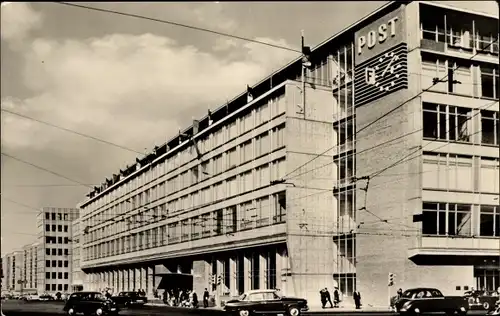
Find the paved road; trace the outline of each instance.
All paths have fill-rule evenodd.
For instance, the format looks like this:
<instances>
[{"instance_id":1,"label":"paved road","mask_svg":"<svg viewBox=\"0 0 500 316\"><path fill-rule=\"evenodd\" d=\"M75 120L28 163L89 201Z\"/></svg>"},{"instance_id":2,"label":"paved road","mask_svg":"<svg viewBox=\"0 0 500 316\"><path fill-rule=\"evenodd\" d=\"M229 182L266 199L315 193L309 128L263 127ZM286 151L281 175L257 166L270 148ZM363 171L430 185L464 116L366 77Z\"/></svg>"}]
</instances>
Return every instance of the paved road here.
<instances>
[{"instance_id":1,"label":"paved road","mask_svg":"<svg viewBox=\"0 0 500 316\"><path fill-rule=\"evenodd\" d=\"M2 311L5 316L53 316L66 315L62 310L64 304L61 302L29 302L13 300L2 301ZM208 309L187 309L158 306L146 306L141 308L131 309L127 309L120 311L119 315L139 316L144 315L150 315L154 316L158 315L179 316L217 316L226 315L223 311ZM370 315L371 316L394 316L398 314L387 312L347 312L337 311L332 314L333 310L328 310L324 312L304 313L304 315L329 316L342 314L352 316ZM470 311L467 315L476 316L484 316L486 313L482 311Z\"/></svg>"}]
</instances>

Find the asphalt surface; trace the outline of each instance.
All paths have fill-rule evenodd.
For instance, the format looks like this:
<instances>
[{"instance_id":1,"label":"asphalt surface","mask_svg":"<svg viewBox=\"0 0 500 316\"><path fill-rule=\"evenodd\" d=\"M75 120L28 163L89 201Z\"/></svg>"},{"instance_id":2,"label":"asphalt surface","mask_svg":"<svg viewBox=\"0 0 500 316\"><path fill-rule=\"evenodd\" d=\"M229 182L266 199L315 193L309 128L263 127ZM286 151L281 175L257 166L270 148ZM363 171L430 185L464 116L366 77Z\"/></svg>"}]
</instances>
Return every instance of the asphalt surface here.
<instances>
[{"instance_id":1,"label":"asphalt surface","mask_svg":"<svg viewBox=\"0 0 500 316\"><path fill-rule=\"evenodd\" d=\"M66 315L63 311L64 302L30 302L14 300L2 300L2 311L4 316L16 316L20 315L27 316L53 316ZM143 306L143 307L124 309L120 311L119 315L139 315L157 315L180 316L186 315L193 316L211 316L228 315L224 312L219 310L209 309L192 309L178 308L163 306ZM315 316L339 315L343 314L353 316L369 315L372 316L393 316L397 315L396 313L386 312L358 311L340 311L326 310L325 312L303 313L303 315L317 315ZM483 311L469 311L468 315L479 316L483 316L487 313Z\"/></svg>"}]
</instances>

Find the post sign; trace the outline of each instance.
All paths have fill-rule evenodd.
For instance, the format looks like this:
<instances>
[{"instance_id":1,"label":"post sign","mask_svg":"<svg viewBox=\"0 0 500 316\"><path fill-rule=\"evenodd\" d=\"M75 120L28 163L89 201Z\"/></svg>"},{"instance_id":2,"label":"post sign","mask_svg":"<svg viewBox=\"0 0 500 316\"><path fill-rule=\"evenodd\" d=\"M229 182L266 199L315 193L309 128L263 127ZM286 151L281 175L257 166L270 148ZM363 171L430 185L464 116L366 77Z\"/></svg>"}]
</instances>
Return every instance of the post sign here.
<instances>
[{"instance_id":1,"label":"post sign","mask_svg":"<svg viewBox=\"0 0 500 316\"><path fill-rule=\"evenodd\" d=\"M355 92L355 106L360 106L369 103L392 93L398 90L408 88L408 73L407 60L408 50L406 42L405 6L402 6L391 12L355 33L355 76L354 80Z\"/></svg>"},{"instance_id":2,"label":"post sign","mask_svg":"<svg viewBox=\"0 0 500 316\"><path fill-rule=\"evenodd\" d=\"M358 65L371 58L403 42L406 42L406 27L404 11L406 7L402 6L394 11L379 19L355 33L355 65Z\"/></svg>"}]
</instances>

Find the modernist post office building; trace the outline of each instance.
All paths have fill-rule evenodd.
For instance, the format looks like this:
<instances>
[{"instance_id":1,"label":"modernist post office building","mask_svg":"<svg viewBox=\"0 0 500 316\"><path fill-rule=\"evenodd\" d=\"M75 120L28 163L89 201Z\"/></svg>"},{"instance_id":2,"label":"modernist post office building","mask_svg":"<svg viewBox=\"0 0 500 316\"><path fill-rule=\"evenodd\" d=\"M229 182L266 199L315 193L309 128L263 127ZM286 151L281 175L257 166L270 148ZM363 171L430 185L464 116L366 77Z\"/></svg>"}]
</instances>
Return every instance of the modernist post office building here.
<instances>
[{"instance_id":1,"label":"modernist post office building","mask_svg":"<svg viewBox=\"0 0 500 316\"><path fill-rule=\"evenodd\" d=\"M82 203L82 269L87 275L86 288L95 289L110 287L116 290L145 289L150 296L156 288L191 287L199 293L205 288L218 291L219 295L236 295L250 289L279 288L283 293L307 298L311 305L318 304L318 289L336 285L349 297L354 289L360 290L365 304L387 305L388 273L395 274L395 288L430 286L439 288L446 294L459 294L472 287L492 289L499 286L500 223L499 192L499 127L498 17L420 1L397 1L386 5L313 49L309 59L312 65L305 70L305 103L301 81L303 60L298 58L186 129L97 188ZM213 274L222 281L219 286L211 284Z\"/></svg>"}]
</instances>

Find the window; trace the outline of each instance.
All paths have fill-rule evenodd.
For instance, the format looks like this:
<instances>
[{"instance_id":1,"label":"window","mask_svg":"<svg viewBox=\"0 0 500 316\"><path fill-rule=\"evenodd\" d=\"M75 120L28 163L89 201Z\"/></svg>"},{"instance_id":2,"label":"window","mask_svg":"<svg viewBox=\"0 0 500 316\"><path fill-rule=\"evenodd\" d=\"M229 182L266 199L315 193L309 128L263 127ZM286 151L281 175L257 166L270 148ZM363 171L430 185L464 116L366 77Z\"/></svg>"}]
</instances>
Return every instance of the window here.
<instances>
[{"instance_id":1,"label":"window","mask_svg":"<svg viewBox=\"0 0 500 316\"><path fill-rule=\"evenodd\" d=\"M260 156L269 153L270 147L269 133L265 132L257 137L256 139L255 152L255 157L259 157Z\"/></svg>"},{"instance_id":2,"label":"window","mask_svg":"<svg viewBox=\"0 0 500 316\"><path fill-rule=\"evenodd\" d=\"M48 279L50 279L50 272L46 272L45 274L45 278Z\"/></svg>"},{"instance_id":3,"label":"window","mask_svg":"<svg viewBox=\"0 0 500 316\"><path fill-rule=\"evenodd\" d=\"M62 225L58 225L58 226L57 229L58 227L58 232L62 232Z\"/></svg>"},{"instance_id":4,"label":"window","mask_svg":"<svg viewBox=\"0 0 500 316\"><path fill-rule=\"evenodd\" d=\"M58 279L62 279L63 278L63 274L64 273L60 272L58 274Z\"/></svg>"},{"instance_id":5,"label":"window","mask_svg":"<svg viewBox=\"0 0 500 316\"><path fill-rule=\"evenodd\" d=\"M480 70L481 68L481 82L482 96L490 98L499 98L499 73L495 68L481 65Z\"/></svg>"},{"instance_id":6,"label":"window","mask_svg":"<svg viewBox=\"0 0 500 316\"><path fill-rule=\"evenodd\" d=\"M46 255L50 255L51 253L50 248L46 248Z\"/></svg>"},{"instance_id":7,"label":"window","mask_svg":"<svg viewBox=\"0 0 500 316\"><path fill-rule=\"evenodd\" d=\"M58 284L58 291L62 291L62 284Z\"/></svg>"},{"instance_id":8,"label":"window","mask_svg":"<svg viewBox=\"0 0 500 316\"><path fill-rule=\"evenodd\" d=\"M51 229L52 227L51 231L52 229L52 232L56 232L56 225L52 225Z\"/></svg>"},{"instance_id":9,"label":"window","mask_svg":"<svg viewBox=\"0 0 500 316\"><path fill-rule=\"evenodd\" d=\"M500 193L499 186L500 180L499 167L500 167L498 159L495 159L482 157L481 160L480 176L479 177L480 191L490 193Z\"/></svg>"},{"instance_id":10,"label":"window","mask_svg":"<svg viewBox=\"0 0 500 316\"><path fill-rule=\"evenodd\" d=\"M50 231L50 225L46 224L48 225L45 225L45 231L48 232Z\"/></svg>"},{"instance_id":11,"label":"window","mask_svg":"<svg viewBox=\"0 0 500 316\"><path fill-rule=\"evenodd\" d=\"M496 237L500 237L500 208L497 206L482 205L480 208L480 236L491 237L495 236Z\"/></svg>"},{"instance_id":12,"label":"window","mask_svg":"<svg viewBox=\"0 0 500 316\"><path fill-rule=\"evenodd\" d=\"M481 112L481 142L484 144L489 144L499 146L500 135L499 112L483 110Z\"/></svg>"},{"instance_id":13,"label":"window","mask_svg":"<svg viewBox=\"0 0 500 316\"><path fill-rule=\"evenodd\" d=\"M423 159L424 159L422 176L423 186L425 188L456 191L472 191L474 181L472 163L472 157L452 154L438 154L431 152L424 152Z\"/></svg>"},{"instance_id":14,"label":"window","mask_svg":"<svg viewBox=\"0 0 500 316\"><path fill-rule=\"evenodd\" d=\"M472 134L470 117L472 109L428 103L423 103L423 137L428 139L447 140L451 141L470 142L470 135Z\"/></svg>"},{"instance_id":15,"label":"window","mask_svg":"<svg viewBox=\"0 0 500 316\"><path fill-rule=\"evenodd\" d=\"M273 197L274 210L273 211L274 215L273 216L273 223L281 223L285 221L286 217L286 193L284 192L279 192L281 193L274 194Z\"/></svg>"},{"instance_id":16,"label":"window","mask_svg":"<svg viewBox=\"0 0 500 316\"><path fill-rule=\"evenodd\" d=\"M45 213L45 218L46 220L50 220L50 213L48 212Z\"/></svg>"},{"instance_id":17,"label":"window","mask_svg":"<svg viewBox=\"0 0 500 316\"><path fill-rule=\"evenodd\" d=\"M284 131L285 129L284 125L278 127L273 129L273 150L278 149L284 146L285 146Z\"/></svg>"},{"instance_id":18,"label":"window","mask_svg":"<svg viewBox=\"0 0 500 316\"><path fill-rule=\"evenodd\" d=\"M46 260L46 267L51 267L50 260Z\"/></svg>"},{"instance_id":19,"label":"window","mask_svg":"<svg viewBox=\"0 0 500 316\"><path fill-rule=\"evenodd\" d=\"M62 237L58 237L57 239L57 243L62 244L62 239L63 241Z\"/></svg>"},{"instance_id":20,"label":"window","mask_svg":"<svg viewBox=\"0 0 500 316\"><path fill-rule=\"evenodd\" d=\"M50 291L50 284L46 284L45 286L45 290L48 291Z\"/></svg>"},{"instance_id":21,"label":"window","mask_svg":"<svg viewBox=\"0 0 500 316\"><path fill-rule=\"evenodd\" d=\"M63 253L62 249L58 249L58 254L60 257Z\"/></svg>"},{"instance_id":22,"label":"window","mask_svg":"<svg viewBox=\"0 0 500 316\"><path fill-rule=\"evenodd\" d=\"M64 284L64 291L68 291L69 286L67 285L69 284Z\"/></svg>"},{"instance_id":23,"label":"window","mask_svg":"<svg viewBox=\"0 0 500 316\"><path fill-rule=\"evenodd\" d=\"M230 169L236 167L238 164L237 157L237 153L236 148L232 148L234 149L230 149L227 153L227 169Z\"/></svg>"},{"instance_id":24,"label":"window","mask_svg":"<svg viewBox=\"0 0 500 316\"><path fill-rule=\"evenodd\" d=\"M242 144L240 149L241 163L244 163L252 159L252 141L250 140Z\"/></svg>"},{"instance_id":25,"label":"window","mask_svg":"<svg viewBox=\"0 0 500 316\"><path fill-rule=\"evenodd\" d=\"M472 232L471 209L471 205L465 204L433 203L423 202L423 212L422 233L425 235L458 236L471 236Z\"/></svg>"},{"instance_id":26,"label":"window","mask_svg":"<svg viewBox=\"0 0 500 316\"><path fill-rule=\"evenodd\" d=\"M57 255L57 249L53 248L52 251L52 255L55 255L53 256Z\"/></svg>"},{"instance_id":27,"label":"window","mask_svg":"<svg viewBox=\"0 0 500 316\"><path fill-rule=\"evenodd\" d=\"M64 279L68 279L69 277L68 272L65 272L64 275Z\"/></svg>"},{"instance_id":28,"label":"window","mask_svg":"<svg viewBox=\"0 0 500 316\"><path fill-rule=\"evenodd\" d=\"M68 249L64 249L64 255L69 255L69 250Z\"/></svg>"},{"instance_id":29,"label":"window","mask_svg":"<svg viewBox=\"0 0 500 316\"><path fill-rule=\"evenodd\" d=\"M58 260L58 267L62 267L62 260Z\"/></svg>"},{"instance_id":30,"label":"window","mask_svg":"<svg viewBox=\"0 0 500 316\"><path fill-rule=\"evenodd\" d=\"M52 272L51 275L52 275L52 279L57 279L57 273L56 272Z\"/></svg>"},{"instance_id":31,"label":"window","mask_svg":"<svg viewBox=\"0 0 500 316\"><path fill-rule=\"evenodd\" d=\"M56 213L52 212L51 214L51 218L52 220L56 220Z\"/></svg>"}]
</instances>

